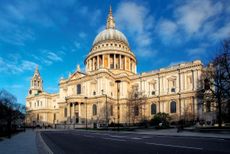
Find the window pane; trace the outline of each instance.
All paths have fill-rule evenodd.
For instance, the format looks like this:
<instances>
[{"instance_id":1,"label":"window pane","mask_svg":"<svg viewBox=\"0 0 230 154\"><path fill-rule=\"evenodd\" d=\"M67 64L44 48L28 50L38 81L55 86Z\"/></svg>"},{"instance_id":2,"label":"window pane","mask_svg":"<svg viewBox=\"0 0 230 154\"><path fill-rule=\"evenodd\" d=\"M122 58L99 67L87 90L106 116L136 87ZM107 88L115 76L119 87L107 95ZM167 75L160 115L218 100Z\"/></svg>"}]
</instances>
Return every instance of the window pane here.
<instances>
[{"instance_id":1,"label":"window pane","mask_svg":"<svg viewBox=\"0 0 230 154\"><path fill-rule=\"evenodd\" d=\"M78 84L77 87L77 94L81 94L81 84Z\"/></svg>"},{"instance_id":2,"label":"window pane","mask_svg":"<svg viewBox=\"0 0 230 154\"><path fill-rule=\"evenodd\" d=\"M156 104L152 104L151 107L151 114L156 114Z\"/></svg>"},{"instance_id":3,"label":"window pane","mask_svg":"<svg viewBox=\"0 0 230 154\"><path fill-rule=\"evenodd\" d=\"M97 107L94 103L93 108L93 115L97 115Z\"/></svg>"},{"instance_id":4,"label":"window pane","mask_svg":"<svg viewBox=\"0 0 230 154\"><path fill-rule=\"evenodd\" d=\"M176 102L174 101L173 100L170 104L170 109L171 113L176 113Z\"/></svg>"}]
</instances>

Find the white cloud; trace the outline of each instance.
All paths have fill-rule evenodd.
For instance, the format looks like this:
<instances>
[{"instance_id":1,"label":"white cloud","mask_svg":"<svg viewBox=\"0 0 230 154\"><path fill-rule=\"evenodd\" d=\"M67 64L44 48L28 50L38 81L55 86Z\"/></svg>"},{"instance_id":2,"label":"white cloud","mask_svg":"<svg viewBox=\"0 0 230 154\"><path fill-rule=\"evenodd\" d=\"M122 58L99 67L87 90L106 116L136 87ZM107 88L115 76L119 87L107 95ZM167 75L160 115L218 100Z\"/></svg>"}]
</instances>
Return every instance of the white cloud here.
<instances>
[{"instance_id":1,"label":"white cloud","mask_svg":"<svg viewBox=\"0 0 230 154\"><path fill-rule=\"evenodd\" d=\"M161 17L161 18L157 25L155 33L158 35L164 44L172 44L171 42L176 45L181 44L179 43L186 42L196 40L201 40L206 39L206 41L220 40L226 37L230 31L228 18L229 19L229 14L226 8L230 7L230 3L226 3L223 1L201 0L195 0L191 1L187 0L183 2L175 4L171 11L172 11L173 16L169 17L171 18L165 17Z\"/></svg>"},{"instance_id":2,"label":"white cloud","mask_svg":"<svg viewBox=\"0 0 230 154\"><path fill-rule=\"evenodd\" d=\"M85 39L87 36L88 35L84 32L80 32L78 35L81 39Z\"/></svg>"},{"instance_id":3,"label":"white cloud","mask_svg":"<svg viewBox=\"0 0 230 154\"><path fill-rule=\"evenodd\" d=\"M74 40L74 45L78 50L81 46L81 44L79 42L75 41Z\"/></svg>"},{"instance_id":4,"label":"white cloud","mask_svg":"<svg viewBox=\"0 0 230 154\"><path fill-rule=\"evenodd\" d=\"M198 32L200 32L199 31L205 23L208 20L212 17L213 17L221 13L223 5L219 2L215 3L211 3L213 2L209 0L201 0L203 1L198 0L194 0L192 1L188 1L183 5L177 8L175 12L175 15L177 19L177 23L183 27L187 33L192 34Z\"/></svg>"},{"instance_id":5,"label":"white cloud","mask_svg":"<svg viewBox=\"0 0 230 154\"><path fill-rule=\"evenodd\" d=\"M210 44L206 43L202 43L198 45L198 47L187 49L185 50L192 61L192 59L200 59L201 55L204 59L204 56L206 59L208 54L209 55L211 54L210 51L206 50L209 48Z\"/></svg>"},{"instance_id":6,"label":"white cloud","mask_svg":"<svg viewBox=\"0 0 230 154\"><path fill-rule=\"evenodd\" d=\"M167 44L168 44L172 41L177 43L180 42L180 38L179 38L177 33L178 29L178 25L174 22L170 20L166 19L161 19L163 20L160 20L156 28L156 33L158 33L158 34L162 40L162 43Z\"/></svg>"},{"instance_id":7,"label":"white cloud","mask_svg":"<svg viewBox=\"0 0 230 154\"><path fill-rule=\"evenodd\" d=\"M230 22L228 23L210 35L213 37L211 38L217 41L224 40L222 39L229 38L230 36Z\"/></svg>"},{"instance_id":8,"label":"white cloud","mask_svg":"<svg viewBox=\"0 0 230 154\"><path fill-rule=\"evenodd\" d=\"M34 70L37 65L37 64L31 61L25 60L20 61L16 63L14 61L3 59L1 56L0 58L0 72L7 73L17 74L18 73L23 73L25 71L29 71Z\"/></svg>"},{"instance_id":9,"label":"white cloud","mask_svg":"<svg viewBox=\"0 0 230 154\"><path fill-rule=\"evenodd\" d=\"M51 65L55 62L62 62L63 60L61 56L59 55L63 55L66 54L62 51L55 51L55 52L48 50L45 49L40 51L40 55L31 55L32 58L35 59L35 60L47 65Z\"/></svg>"},{"instance_id":10,"label":"white cloud","mask_svg":"<svg viewBox=\"0 0 230 154\"><path fill-rule=\"evenodd\" d=\"M100 20L101 14L101 10L99 9L93 9L86 6L80 6L77 10L77 14L79 14L86 19L90 20L89 21L88 23L92 26L95 26L96 24Z\"/></svg>"},{"instance_id":11,"label":"white cloud","mask_svg":"<svg viewBox=\"0 0 230 154\"><path fill-rule=\"evenodd\" d=\"M47 54L47 58L52 61L62 61L62 58L58 56L58 55L53 52L49 51Z\"/></svg>"},{"instance_id":12,"label":"white cloud","mask_svg":"<svg viewBox=\"0 0 230 154\"><path fill-rule=\"evenodd\" d=\"M152 46L153 34L153 26L154 20L153 16L149 14L151 12L150 11L146 6L138 4L134 2L121 2L118 6L117 10L116 10L114 15L115 17L116 27L117 27L123 31L126 31L128 35L132 37L134 40L135 45L134 50L140 56L145 56L147 55L151 57L151 56L155 55L155 53L151 46Z\"/></svg>"}]
</instances>

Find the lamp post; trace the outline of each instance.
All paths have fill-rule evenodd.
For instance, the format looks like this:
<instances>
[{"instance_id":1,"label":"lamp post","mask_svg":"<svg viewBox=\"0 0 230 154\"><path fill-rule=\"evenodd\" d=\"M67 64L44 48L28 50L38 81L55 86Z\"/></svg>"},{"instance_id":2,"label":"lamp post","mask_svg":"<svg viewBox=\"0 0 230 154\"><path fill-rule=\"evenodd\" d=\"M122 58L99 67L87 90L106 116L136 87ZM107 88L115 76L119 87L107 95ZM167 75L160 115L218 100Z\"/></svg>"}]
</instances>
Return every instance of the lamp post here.
<instances>
[{"instance_id":1,"label":"lamp post","mask_svg":"<svg viewBox=\"0 0 230 154\"><path fill-rule=\"evenodd\" d=\"M108 113L107 100L107 94L104 94L104 90L100 90L102 91L102 96L103 94L106 98L106 103L105 101L106 105L106 110L105 108L106 112L105 110L105 115L106 119L105 117L106 121L106 126L108 130Z\"/></svg>"},{"instance_id":2,"label":"lamp post","mask_svg":"<svg viewBox=\"0 0 230 154\"><path fill-rule=\"evenodd\" d=\"M87 101L88 97L84 97L85 99L85 109L86 115L85 122L86 126L85 126L87 130L88 126L87 121Z\"/></svg>"},{"instance_id":3,"label":"lamp post","mask_svg":"<svg viewBox=\"0 0 230 154\"><path fill-rule=\"evenodd\" d=\"M121 80L116 80L115 82L117 83L117 118L118 130L119 132L120 118L120 114L119 101L120 88L118 86L120 84Z\"/></svg>"}]
</instances>

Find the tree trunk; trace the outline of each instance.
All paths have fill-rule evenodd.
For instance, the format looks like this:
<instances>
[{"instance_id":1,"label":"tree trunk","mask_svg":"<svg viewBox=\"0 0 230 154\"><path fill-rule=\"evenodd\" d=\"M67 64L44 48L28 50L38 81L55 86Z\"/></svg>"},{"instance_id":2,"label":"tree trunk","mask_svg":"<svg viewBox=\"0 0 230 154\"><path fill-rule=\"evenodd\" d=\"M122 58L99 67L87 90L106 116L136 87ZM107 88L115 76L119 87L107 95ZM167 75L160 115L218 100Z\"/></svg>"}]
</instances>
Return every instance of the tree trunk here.
<instances>
[{"instance_id":1,"label":"tree trunk","mask_svg":"<svg viewBox=\"0 0 230 154\"><path fill-rule=\"evenodd\" d=\"M222 112L221 103L221 99L219 95L218 97L218 101L217 99L218 103L217 101L218 105L218 127L221 128L222 126Z\"/></svg>"}]
</instances>

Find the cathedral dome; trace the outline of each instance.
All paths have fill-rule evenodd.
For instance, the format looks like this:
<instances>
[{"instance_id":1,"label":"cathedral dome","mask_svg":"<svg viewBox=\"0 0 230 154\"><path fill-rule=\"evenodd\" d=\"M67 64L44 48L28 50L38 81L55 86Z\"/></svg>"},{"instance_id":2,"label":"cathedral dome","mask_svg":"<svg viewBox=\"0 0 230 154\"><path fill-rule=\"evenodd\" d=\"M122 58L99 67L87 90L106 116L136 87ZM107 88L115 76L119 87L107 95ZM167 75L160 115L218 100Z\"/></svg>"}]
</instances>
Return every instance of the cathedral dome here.
<instances>
[{"instance_id":1,"label":"cathedral dome","mask_svg":"<svg viewBox=\"0 0 230 154\"><path fill-rule=\"evenodd\" d=\"M90 72L95 71L101 69L107 69L116 74L122 73L135 74L136 74L136 58L134 54L131 50L127 39L125 35L120 31L115 28L115 22L112 13L112 9L110 5L109 13L107 19L106 25L106 29L100 32L95 38L91 49L85 60L86 70L86 72Z\"/></svg>"},{"instance_id":2,"label":"cathedral dome","mask_svg":"<svg viewBox=\"0 0 230 154\"><path fill-rule=\"evenodd\" d=\"M96 44L102 42L106 40L115 40L120 41L128 45L128 43L127 39L123 33L116 29L106 29L104 30L97 35L93 43L94 46Z\"/></svg>"}]
</instances>

